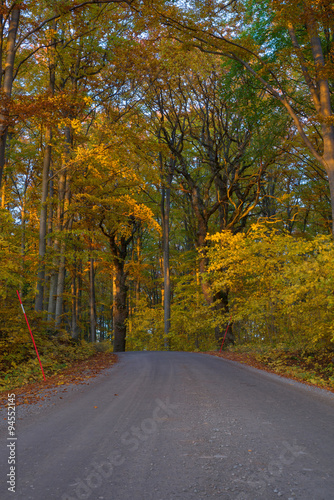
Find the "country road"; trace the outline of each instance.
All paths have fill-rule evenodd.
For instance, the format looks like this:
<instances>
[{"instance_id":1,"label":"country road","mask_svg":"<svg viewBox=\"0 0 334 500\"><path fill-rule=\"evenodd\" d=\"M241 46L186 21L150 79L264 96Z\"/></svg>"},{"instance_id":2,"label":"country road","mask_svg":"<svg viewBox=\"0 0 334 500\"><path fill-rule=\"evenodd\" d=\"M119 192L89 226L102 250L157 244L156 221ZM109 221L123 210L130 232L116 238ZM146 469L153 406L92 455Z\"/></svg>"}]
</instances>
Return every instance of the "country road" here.
<instances>
[{"instance_id":1,"label":"country road","mask_svg":"<svg viewBox=\"0 0 334 500\"><path fill-rule=\"evenodd\" d=\"M128 352L120 355L118 363L87 385L82 385L52 397L48 406L18 407L15 452L16 466L15 473L16 493L8 491L7 476L9 472L8 458L10 451L7 429L2 410L1 417L1 475L0 498L20 500L196 500L206 499L241 500L334 500L334 395L230 361L203 354L175 352Z\"/></svg>"}]
</instances>

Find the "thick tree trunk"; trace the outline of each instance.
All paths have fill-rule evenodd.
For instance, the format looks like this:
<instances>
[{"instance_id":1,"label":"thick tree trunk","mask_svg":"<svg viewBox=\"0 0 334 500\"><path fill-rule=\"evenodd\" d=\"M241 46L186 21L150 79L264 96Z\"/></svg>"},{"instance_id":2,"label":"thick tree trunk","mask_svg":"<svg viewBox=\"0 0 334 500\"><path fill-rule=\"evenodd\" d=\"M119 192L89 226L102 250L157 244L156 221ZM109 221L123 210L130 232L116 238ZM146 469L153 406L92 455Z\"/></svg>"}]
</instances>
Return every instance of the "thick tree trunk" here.
<instances>
[{"instance_id":1,"label":"thick tree trunk","mask_svg":"<svg viewBox=\"0 0 334 500\"><path fill-rule=\"evenodd\" d=\"M127 273L125 269L125 263L128 251L128 246L133 240L135 234L139 227L139 226L136 220L133 216L128 218L128 222L131 233L129 237L121 236L117 242L116 233L109 233L101 222L100 227L104 235L108 237L113 261L113 272L114 276L113 287L113 321L114 343L114 352L121 352L125 351L126 339L126 321L128 318L128 313L127 294L128 290L127 281Z\"/></svg>"},{"instance_id":2,"label":"thick tree trunk","mask_svg":"<svg viewBox=\"0 0 334 500\"><path fill-rule=\"evenodd\" d=\"M114 297L113 311L114 333L114 352L124 352L126 344L126 321L128 317L127 298L128 287L126 283L126 273L124 267L124 262L115 258L114 263L115 268Z\"/></svg>"},{"instance_id":3,"label":"thick tree trunk","mask_svg":"<svg viewBox=\"0 0 334 500\"><path fill-rule=\"evenodd\" d=\"M15 44L20 18L20 6L16 5L12 10L10 17L9 29L8 32L6 52L6 58L5 62L3 86L2 91L6 100L0 109L0 188L2 183L2 178L5 164L6 148L9 115L8 112L8 105L12 92L14 68L15 56Z\"/></svg>"},{"instance_id":4,"label":"thick tree trunk","mask_svg":"<svg viewBox=\"0 0 334 500\"><path fill-rule=\"evenodd\" d=\"M105 328L106 324L104 312L105 312L105 308L104 304L101 304L100 311L100 313L95 315L99 317L99 340L102 341L105 339ZM103 298L105 295L105 291L103 286L102 293Z\"/></svg>"},{"instance_id":5,"label":"thick tree trunk","mask_svg":"<svg viewBox=\"0 0 334 500\"><path fill-rule=\"evenodd\" d=\"M322 126L322 131L324 148L323 155L323 165L327 173L328 177L330 192L331 203L332 219L332 234L334 239L334 125L324 123ZM327 103L327 99L324 98L325 102L324 107L327 111L323 114L334 117L333 116L330 103L331 102Z\"/></svg>"},{"instance_id":6,"label":"thick tree trunk","mask_svg":"<svg viewBox=\"0 0 334 500\"><path fill-rule=\"evenodd\" d=\"M321 40L317 30L317 24L312 15L310 15L307 27L308 29L313 58L315 63L319 101L314 103L317 111L321 113L323 119L321 125L323 141L323 150L322 163L328 175L331 199L332 219L332 233L334 238L334 137L333 114L331 94L329 83L325 68L325 60Z\"/></svg>"},{"instance_id":7,"label":"thick tree trunk","mask_svg":"<svg viewBox=\"0 0 334 500\"><path fill-rule=\"evenodd\" d=\"M220 348L224 337L226 332L225 342L224 340L224 345L235 344L235 339L233 331L233 324L227 321L227 322L217 326L215 329L215 336L217 343L217 348ZM214 306L214 310L219 314L225 313L225 315L229 313L229 303L228 292L222 290L214 295L214 301L216 302Z\"/></svg>"},{"instance_id":8,"label":"thick tree trunk","mask_svg":"<svg viewBox=\"0 0 334 500\"><path fill-rule=\"evenodd\" d=\"M203 279L207 268L207 260L205 256L202 256L199 261L200 282L203 294L208 305L212 310L218 314L222 312L228 312L228 292L223 290L215 294L213 292L209 282ZM196 249L204 249L206 244L206 238L208 231L208 218L204 209L202 201L200 198L198 189L194 188L192 192L192 205L197 220ZM222 342L228 323L219 325L215 329L215 336L217 344L217 348L219 348ZM226 345L234 343L234 337L232 328L232 324L228 330L225 341Z\"/></svg>"}]
</instances>

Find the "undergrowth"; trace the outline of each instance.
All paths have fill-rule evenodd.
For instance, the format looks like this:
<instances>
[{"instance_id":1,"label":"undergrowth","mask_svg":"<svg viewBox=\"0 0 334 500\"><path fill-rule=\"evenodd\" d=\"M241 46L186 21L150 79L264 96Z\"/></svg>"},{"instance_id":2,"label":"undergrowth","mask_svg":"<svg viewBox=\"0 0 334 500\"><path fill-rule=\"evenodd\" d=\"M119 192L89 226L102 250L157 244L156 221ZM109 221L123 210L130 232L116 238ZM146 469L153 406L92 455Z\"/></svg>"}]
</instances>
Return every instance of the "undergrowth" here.
<instances>
[{"instance_id":1,"label":"undergrowth","mask_svg":"<svg viewBox=\"0 0 334 500\"><path fill-rule=\"evenodd\" d=\"M39 362L30 336L22 335L0 340L0 391L13 389L37 381L43 380L43 377ZM46 377L56 374L69 367L76 362L90 358L97 352L112 352L112 346L110 342L102 342L98 344L92 344L85 341L74 341L65 333L60 335L51 337L46 333L36 333L34 336L42 366Z\"/></svg>"},{"instance_id":2,"label":"undergrowth","mask_svg":"<svg viewBox=\"0 0 334 500\"><path fill-rule=\"evenodd\" d=\"M281 374L323 387L328 387L334 390L334 351L327 347L314 347L288 346L282 344L275 346L247 344L228 348L230 352L243 353L251 354L257 361L265 365L272 371Z\"/></svg>"}]
</instances>

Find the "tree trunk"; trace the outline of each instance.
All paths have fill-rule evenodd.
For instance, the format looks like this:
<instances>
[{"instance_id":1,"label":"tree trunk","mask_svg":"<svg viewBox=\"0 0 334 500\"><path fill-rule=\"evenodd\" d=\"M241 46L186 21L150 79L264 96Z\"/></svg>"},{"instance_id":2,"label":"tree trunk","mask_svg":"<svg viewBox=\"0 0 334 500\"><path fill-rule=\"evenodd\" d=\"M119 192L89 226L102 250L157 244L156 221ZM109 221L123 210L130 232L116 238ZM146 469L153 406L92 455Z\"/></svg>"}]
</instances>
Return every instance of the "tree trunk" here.
<instances>
[{"instance_id":1,"label":"tree trunk","mask_svg":"<svg viewBox=\"0 0 334 500\"><path fill-rule=\"evenodd\" d=\"M136 232L139 228L139 225L135 218L134 216L128 217L128 222L131 233L129 237L121 236L117 242L115 231L114 233L109 233L101 222L100 227L104 235L108 237L112 256L114 280L113 281L113 320L114 342L114 352L121 352L125 351L126 339L126 321L128 317L127 292L128 292L127 279L127 273L125 269L125 263L128 251L128 245L132 242Z\"/></svg>"},{"instance_id":2,"label":"tree trunk","mask_svg":"<svg viewBox=\"0 0 334 500\"><path fill-rule=\"evenodd\" d=\"M217 343L217 349L221 347L222 342L226 332L226 335L224 345L235 344L235 339L233 331L233 324L227 320L226 323L219 325L215 328L215 336ZM216 302L214 306L214 310L219 314L223 313L228 314L229 310L228 292L221 290L214 295L214 301Z\"/></svg>"},{"instance_id":3,"label":"tree trunk","mask_svg":"<svg viewBox=\"0 0 334 500\"><path fill-rule=\"evenodd\" d=\"M332 230L332 235L334 239L334 157L332 160L328 160L327 163L328 164L327 173L329 182L330 192L331 204L332 222L331 226Z\"/></svg>"},{"instance_id":4,"label":"tree trunk","mask_svg":"<svg viewBox=\"0 0 334 500\"><path fill-rule=\"evenodd\" d=\"M72 296L72 308L71 327L71 337L76 340L78 338L77 319L77 285L76 272L76 268L72 276L72 284L71 288Z\"/></svg>"},{"instance_id":5,"label":"tree trunk","mask_svg":"<svg viewBox=\"0 0 334 500\"><path fill-rule=\"evenodd\" d=\"M77 337L78 339L81 335L81 330L82 310L82 261L80 260L79 259L78 272L77 286L76 293L76 301L77 323Z\"/></svg>"},{"instance_id":6,"label":"tree trunk","mask_svg":"<svg viewBox=\"0 0 334 500\"><path fill-rule=\"evenodd\" d=\"M170 327L171 313L171 296L170 273L169 238L170 229L169 225L170 209L170 188L169 185L167 187L162 189L161 211L163 236L162 240L163 252L163 263L164 285L164 295L163 299L164 315L164 347L168 348L169 344L168 339Z\"/></svg>"},{"instance_id":7,"label":"tree trunk","mask_svg":"<svg viewBox=\"0 0 334 500\"><path fill-rule=\"evenodd\" d=\"M90 320L90 338L92 343L96 343L96 310L95 287L95 276L94 263L94 259L90 258L90 270L89 274L90 288L89 298Z\"/></svg>"},{"instance_id":8,"label":"tree trunk","mask_svg":"<svg viewBox=\"0 0 334 500\"><path fill-rule=\"evenodd\" d=\"M63 306L63 297L65 285L65 275L66 271L65 266L66 261L65 254L65 242L62 240L60 250L60 255L58 275L57 280L56 298L55 319L55 325L58 329L60 327L62 322Z\"/></svg>"},{"instance_id":9,"label":"tree trunk","mask_svg":"<svg viewBox=\"0 0 334 500\"><path fill-rule=\"evenodd\" d=\"M214 294L213 293L209 282L203 279L207 268L207 260L205 256L201 256L199 262L200 282L203 294L208 305L212 310L218 314L222 312L228 312L228 292L223 290ZM196 249L204 249L206 244L206 238L208 231L208 218L204 209L202 201L200 198L198 189L194 188L192 191L192 205L197 220ZM222 342L228 323L215 327L215 336L217 344L217 348L219 348ZM233 333L232 326L231 324L226 334L225 345L233 344L235 340Z\"/></svg>"},{"instance_id":10,"label":"tree trunk","mask_svg":"<svg viewBox=\"0 0 334 500\"><path fill-rule=\"evenodd\" d=\"M65 214L70 204L70 182L69 175L66 174L66 166L67 158L65 157L62 167L62 169L59 181L59 231L65 231L71 225L71 218L68 218L65 223ZM60 326L62 321L63 305L63 298L65 286L66 260L65 252L66 250L66 244L65 239L62 239L60 247L60 255L57 285L55 320L56 327ZM65 127L66 153L67 157L69 153L69 149L71 142L71 132L69 127Z\"/></svg>"},{"instance_id":11,"label":"tree trunk","mask_svg":"<svg viewBox=\"0 0 334 500\"><path fill-rule=\"evenodd\" d=\"M35 311L43 311L43 303L45 283L45 262L44 262L46 251L47 221L47 201L49 185L49 179L51 162L52 148L51 144L52 136L52 129L50 124L46 124L45 145L42 180L42 192L40 217L39 240L39 260L37 286L37 291L35 301ZM54 49L50 48L49 81L49 91L51 96L54 96L55 88L55 70ZM55 32L56 27L56 22L53 22L53 28Z\"/></svg>"},{"instance_id":12,"label":"tree trunk","mask_svg":"<svg viewBox=\"0 0 334 500\"><path fill-rule=\"evenodd\" d=\"M332 233L334 238L334 137L333 114L330 85L325 68L325 59L321 41L318 31L317 24L312 15L310 15L307 26L313 58L315 63L317 84L319 99L318 103L314 103L317 110L322 116L322 121L321 126L323 142L323 150L322 163L328 175L330 191L332 215Z\"/></svg>"},{"instance_id":13,"label":"tree trunk","mask_svg":"<svg viewBox=\"0 0 334 500\"><path fill-rule=\"evenodd\" d=\"M37 291L35 301L35 311L43 311L44 288L45 284L45 264L44 260L46 252L47 219L47 201L48 191L49 175L51 160L51 143L52 135L51 126L47 125L46 138L46 142L43 167L42 190L39 236L39 264L38 268Z\"/></svg>"},{"instance_id":14,"label":"tree trunk","mask_svg":"<svg viewBox=\"0 0 334 500\"><path fill-rule=\"evenodd\" d=\"M58 251L58 240L56 239L53 244L54 248L53 249L55 256L53 257L52 266L49 278L49 290L48 305L47 309L48 313L47 321L50 322L54 319L55 311L55 307L57 279L56 272L55 270L57 266L58 260L56 256ZM50 180L49 185L49 196L48 219L48 239L47 243L48 247L51 247L52 243L51 235L53 227L53 205L52 200L54 193L54 185L53 180ZM52 170L50 174L52 178Z\"/></svg>"},{"instance_id":15,"label":"tree trunk","mask_svg":"<svg viewBox=\"0 0 334 500\"><path fill-rule=\"evenodd\" d=\"M0 188L2 183L2 179L5 163L6 148L9 114L8 107L12 92L14 68L15 56L15 45L20 17L20 5L15 5L11 13L7 40L6 57L4 72L4 81L2 91L6 100L0 111Z\"/></svg>"},{"instance_id":16,"label":"tree trunk","mask_svg":"<svg viewBox=\"0 0 334 500\"><path fill-rule=\"evenodd\" d=\"M115 312L116 294L116 275L115 271L113 271L112 278L112 330L114 330L115 320Z\"/></svg>"},{"instance_id":17,"label":"tree trunk","mask_svg":"<svg viewBox=\"0 0 334 500\"><path fill-rule=\"evenodd\" d=\"M206 217L203 209L199 200L198 189L194 187L192 194L192 204L193 208L197 221L197 228L195 245L198 250L204 249L206 244L205 238L206 238L208 230L208 221ZM213 300L212 299L211 289L207 281L204 280L203 277L206 271L207 265L207 260L205 256L201 256L199 260L199 264L200 282L203 294L208 305L211 305Z\"/></svg>"},{"instance_id":18,"label":"tree trunk","mask_svg":"<svg viewBox=\"0 0 334 500\"><path fill-rule=\"evenodd\" d=\"M21 221L21 268L22 276L24 276L26 271L25 266L26 244L26 188L25 190L22 199ZM20 290L21 295L22 294L22 290Z\"/></svg>"},{"instance_id":19,"label":"tree trunk","mask_svg":"<svg viewBox=\"0 0 334 500\"><path fill-rule=\"evenodd\" d=\"M55 319L56 305L57 282L57 274L55 268L57 264L58 259L55 257L53 263L53 268L51 272L50 281L49 293L48 312L48 322L50 322ZM57 253L58 250L58 245L56 246L57 242L55 242L54 248Z\"/></svg>"},{"instance_id":20,"label":"tree trunk","mask_svg":"<svg viewBox=\"0 0 334 500\"><path fill-rule=\"evenodd\" d=\"M114 352L124 352L126 343L126 321L128 317L127 298L127 294L128 288L126 284L126 273L124 267L124 260L114 259L114 263L116 274L115 273L114 292L113 317L114 327Z\"/></svg>"}]
</instances>

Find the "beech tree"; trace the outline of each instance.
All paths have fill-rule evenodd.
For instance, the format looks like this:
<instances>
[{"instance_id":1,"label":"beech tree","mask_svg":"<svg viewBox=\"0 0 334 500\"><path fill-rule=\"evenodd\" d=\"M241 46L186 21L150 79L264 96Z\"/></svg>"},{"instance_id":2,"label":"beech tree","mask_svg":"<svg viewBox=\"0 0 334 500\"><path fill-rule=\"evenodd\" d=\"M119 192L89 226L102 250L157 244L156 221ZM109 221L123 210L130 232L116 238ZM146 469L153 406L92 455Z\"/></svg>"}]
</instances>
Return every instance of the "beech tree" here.
<instances>
[{"instance_id":1,"label":"beech tree","mask_svg":"<svg viewBox=\"0 0 334 500\"><path fill-rule=\"evenodd\" d=\"M187 7L171 6L164 12L158 3L154 5L152 16L158 17L170 30L169 35L189 47L197 48L205 53L213 53L229 59L240 64L259 81L266 92L277 100L290 116L301 139L309 152L326 171L328 178L331 196L332 216L332 224L334 224L334 121L332 100L333 96L333 61L332 63L334 14L329 0L282 3L278 0L246 1L233 0L227 3L217 0L207 4L189 3Z\"/></svg>"},{"instance_id":2,"label":"beech tree","mask_svg":"<svg viewBox=\"0 0 334 500\"><path fill-rule=\"evenodd\" d=\"M168 147L172 155L167 172L167 188L170 189L171 179L176 173L184 195L188 196L196 222L196 231L195 244L198 251L206 246L206 237L209 231L209 223L215 214L219 213L219 229L230 229L237 231L243 228L249 215L255 207L260 197L262 177L270 164L275 161L280 152L271 149L268 155L268 145L264 146L255 136L262 132L255 131L255 121L248 120L245 111L241 112L237 110L235 105L224 92L221 83L223 77L220 60L214 57L205 58L199 54L194 54L188 63L178 61L177 70L173 69L171 78L161 86L159 80L152 85L158 88L150 101L150 108L156 110L157 118L158 139ZM202 279L202 289L208 305L228 310L228 291L222 291L214 296L211 292L209 283ZM199 271L203 276L206 269L206 259L202 256L199 260ZM217 328L217 343L222 333ZM182 51L175 56L176 61L182 56Z\"/></svg>"}]
</instances>

